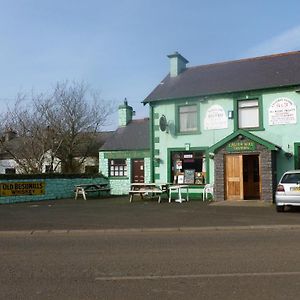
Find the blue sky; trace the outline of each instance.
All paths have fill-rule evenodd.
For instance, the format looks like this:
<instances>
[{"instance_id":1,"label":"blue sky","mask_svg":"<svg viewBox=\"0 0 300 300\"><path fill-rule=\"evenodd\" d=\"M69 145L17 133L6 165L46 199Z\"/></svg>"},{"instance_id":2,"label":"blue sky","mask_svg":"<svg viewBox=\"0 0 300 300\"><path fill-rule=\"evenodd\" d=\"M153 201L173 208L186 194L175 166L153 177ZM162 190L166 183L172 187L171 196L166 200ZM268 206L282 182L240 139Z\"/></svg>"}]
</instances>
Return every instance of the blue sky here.
<instances>
[{"instance_id":1,"label":"blue sky","mask_svg":"<svg viewBox=\"0 0 300 300\"><path fill-rule=\"evenodd\" d=\"M208 1L194 0L82 0L0 0L0 103L3 108L8 103L12 103L19 92L44 92L52 88L57 81L75 80L87 82L91 88L99 91L102 98L121 105L125 96L136 112L136 118L148 116L148 106L144 107L141 102L169 71L168 54L178 51L190 61L190 66L295 50L300 50L300 21L299 17L300 1L261 1L213 0ZM115 129L117 125L117 115L113 114L107 129Z\"/></svg>"}]
</instances>

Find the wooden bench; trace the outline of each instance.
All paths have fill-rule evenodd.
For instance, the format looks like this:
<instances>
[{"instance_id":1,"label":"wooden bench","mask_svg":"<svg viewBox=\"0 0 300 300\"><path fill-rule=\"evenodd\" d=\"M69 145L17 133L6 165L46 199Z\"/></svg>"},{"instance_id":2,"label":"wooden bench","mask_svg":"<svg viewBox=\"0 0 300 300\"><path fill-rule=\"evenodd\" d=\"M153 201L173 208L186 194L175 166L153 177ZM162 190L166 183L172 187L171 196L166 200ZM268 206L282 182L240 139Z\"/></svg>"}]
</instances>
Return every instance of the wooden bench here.
<instances>
[{"instance_id":1,"label":"wooden bench","mask_svg":"<svg viewBox=\"0 0 300 300\"><path fill-rule=\"evenodd\" d=\"M103 191L106 192L110 192L111 189L109 188L108 184L83 184L75 186L75 201L78 197L78 195L82 195L85 201L86 199L87 201L86 194L92 192L99 192Z\"/></svg>"}]
</instances>

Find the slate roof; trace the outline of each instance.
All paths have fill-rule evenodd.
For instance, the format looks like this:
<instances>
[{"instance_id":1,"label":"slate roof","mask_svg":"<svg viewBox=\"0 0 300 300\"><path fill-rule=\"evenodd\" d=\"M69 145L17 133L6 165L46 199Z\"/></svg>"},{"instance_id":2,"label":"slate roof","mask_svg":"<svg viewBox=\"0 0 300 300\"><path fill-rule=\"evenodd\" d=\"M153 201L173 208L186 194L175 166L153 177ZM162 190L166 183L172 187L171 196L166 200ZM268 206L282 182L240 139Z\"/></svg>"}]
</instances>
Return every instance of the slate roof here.
<instances>
[{"instance_id":1,"label":"slate roof","mask_svg":"<svg viewBox=\"0 0 300 300\"><path fill-rule=\"evenodd\" d=\"M147 103L155 101L188 97L205 96L207 95L246 91L276 87L291 86L300 84L300 51L258 57L225 62L198 66L188 68L177 76L171 78L169 74L161 82L146 98L142 103Z\"/></svg>"},{"instance_id":2,"label":"slate roof","mask_svg":"<svg viewBox=\"0 0 300 300\"><path fill-rule=\"evenodd\" d=\"M106 151L129 150L145 150L150 148L149 137L149 117L144 119L133 120L124 127L119 127L115 132L113 136L106 141L104 145L100 149L100 151Z\"/></svg>"}]
</instances>

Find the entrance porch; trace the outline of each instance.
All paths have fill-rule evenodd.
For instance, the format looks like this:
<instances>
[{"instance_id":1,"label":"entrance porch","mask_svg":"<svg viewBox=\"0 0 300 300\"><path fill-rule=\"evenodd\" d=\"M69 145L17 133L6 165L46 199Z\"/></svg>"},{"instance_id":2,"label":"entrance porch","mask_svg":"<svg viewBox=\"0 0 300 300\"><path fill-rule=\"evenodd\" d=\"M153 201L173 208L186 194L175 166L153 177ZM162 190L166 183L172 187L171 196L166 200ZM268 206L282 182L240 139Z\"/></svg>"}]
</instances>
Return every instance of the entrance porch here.
<instances>
[{"instance_id":1,"label":"entrance porch","mask_svg":"<svg viewBox=\"0 0 300 300\"><path fill-rule=\"evenodd\" d=\"M273 144L266 141L250 133L243 130L239 130L224 139L209 149L209 151L214 153L214 170L215 186L214 199L218 201L225 200L260 200L273 201L274 188L276 185L276 152L280 149Z\"/></svg>"}]
</instances>

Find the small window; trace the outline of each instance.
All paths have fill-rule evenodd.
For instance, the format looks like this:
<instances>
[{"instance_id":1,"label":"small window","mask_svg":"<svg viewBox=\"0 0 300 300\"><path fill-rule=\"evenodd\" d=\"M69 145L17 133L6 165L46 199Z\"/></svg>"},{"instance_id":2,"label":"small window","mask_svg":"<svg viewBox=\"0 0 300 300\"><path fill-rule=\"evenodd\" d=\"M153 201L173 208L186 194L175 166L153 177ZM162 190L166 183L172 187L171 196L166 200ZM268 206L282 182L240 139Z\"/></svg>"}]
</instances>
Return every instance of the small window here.
<instances>
[{"instance_id":1,"label":"small window","mask_svg":"<svg viewBox=\"0 0 300 300\"><path fill-rule=\"evenodd\" d=\"M189 105L187 106L180 106L179 109L179 132L184 133L193 132L198 130L197 122L198 124L197 115L197 105Z\"/></svg>"},{"instance_id":2,"label":"small window","mask_svg":"<svg viewBox=\"0 0 300 300\"><path fill-rule=\"evenodd\" d=\"M259 104L258 99L253 99L249 100L239 100L238 103L238 127L241 128L247 129L248 128L257 128L260 126L259 113Z\"/></svg>"},{"instance_id":3,"label":"small window","mask_svg":"<svg viewBox=\"0 0 300 300\"><path fill-rule=\"evenodd\" d=\"M127 176L127 167L126 160L124 159L112 159L110 160L109 161L109 176L112 177L123 177Z\"/></svg>"}]
</instances>

